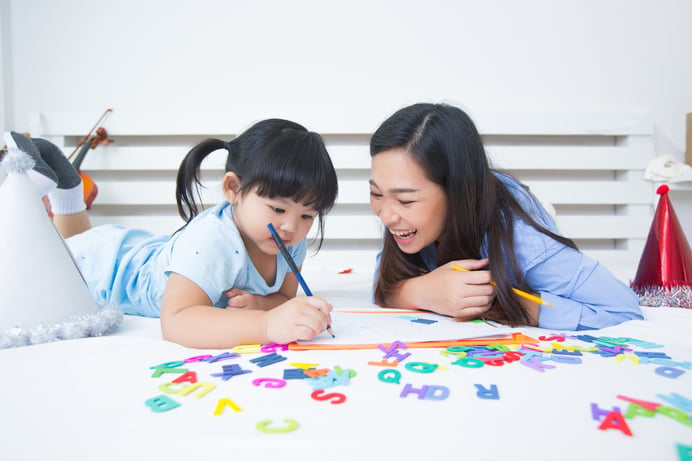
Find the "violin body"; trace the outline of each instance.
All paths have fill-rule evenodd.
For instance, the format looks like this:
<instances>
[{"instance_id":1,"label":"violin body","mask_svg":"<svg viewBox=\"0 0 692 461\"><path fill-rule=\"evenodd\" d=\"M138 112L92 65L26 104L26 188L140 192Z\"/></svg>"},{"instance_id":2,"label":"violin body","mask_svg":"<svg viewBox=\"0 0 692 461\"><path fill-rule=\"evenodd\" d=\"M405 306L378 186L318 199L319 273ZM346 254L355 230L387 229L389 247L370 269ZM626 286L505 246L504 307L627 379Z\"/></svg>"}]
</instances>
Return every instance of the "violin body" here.
<instances>
[{"instance_id":1,"label":"violin body","mask_svg":"<svg viewBox=\"0 0 692 461\"><path fill-rule=\"evenodd\" d=\"M90 176L80 171L79 174L82 180L83 186L83 195L85 204L87 209L91 209L91 206L96 197L98 193L98 188L96 184Z\"/></svg>"}]
</instances>

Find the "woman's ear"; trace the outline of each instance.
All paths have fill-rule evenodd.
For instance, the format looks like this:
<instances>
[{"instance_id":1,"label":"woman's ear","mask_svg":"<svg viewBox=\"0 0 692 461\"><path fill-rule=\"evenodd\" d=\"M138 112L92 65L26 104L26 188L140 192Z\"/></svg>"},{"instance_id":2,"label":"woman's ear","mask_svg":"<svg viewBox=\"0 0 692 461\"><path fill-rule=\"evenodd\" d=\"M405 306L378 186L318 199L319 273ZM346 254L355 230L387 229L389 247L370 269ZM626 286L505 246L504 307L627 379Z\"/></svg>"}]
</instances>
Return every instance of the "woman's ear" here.
<instances>
[{"instance_id":1,"label":"woman's ear","mask_svg":"<svg viewBox=\"0 0 692 461\"><path fill-rule=\"evenodd\" d=\"M229 172L231 171L225 173L222 184L224 195L227 201L232 204L237 204L237 200L239 195L239 191L241 184L239 176L234 172Z\"/></svg>"}]
</instances>

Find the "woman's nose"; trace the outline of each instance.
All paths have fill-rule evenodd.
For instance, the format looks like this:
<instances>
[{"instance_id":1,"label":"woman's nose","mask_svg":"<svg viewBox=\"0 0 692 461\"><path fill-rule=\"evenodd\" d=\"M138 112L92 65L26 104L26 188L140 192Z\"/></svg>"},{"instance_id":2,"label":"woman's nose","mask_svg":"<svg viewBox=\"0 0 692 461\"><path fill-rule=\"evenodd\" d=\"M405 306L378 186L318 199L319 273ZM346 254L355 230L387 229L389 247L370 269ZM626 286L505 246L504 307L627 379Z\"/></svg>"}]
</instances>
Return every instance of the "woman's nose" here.
<instances>
[{"instance_id":1,"label":"woman's nose","mask_svg":"<svg viewBox=\"0 0 692 461\"><path fill-rule=\"evenodd\" d=\"M397 222L400 218L394 207L388 206L383 204L378 214L382 222L387 225Z\"/></svg>"}]
</instances>

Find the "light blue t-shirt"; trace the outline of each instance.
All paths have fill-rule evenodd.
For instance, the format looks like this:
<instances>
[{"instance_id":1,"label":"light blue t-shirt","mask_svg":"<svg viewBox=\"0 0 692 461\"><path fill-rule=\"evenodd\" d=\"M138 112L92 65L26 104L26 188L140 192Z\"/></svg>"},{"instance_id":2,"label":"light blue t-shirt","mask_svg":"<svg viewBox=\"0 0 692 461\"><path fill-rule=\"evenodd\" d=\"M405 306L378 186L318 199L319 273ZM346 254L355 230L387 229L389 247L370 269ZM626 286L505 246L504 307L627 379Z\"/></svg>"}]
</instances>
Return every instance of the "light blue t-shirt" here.
<instances>
[{"instance_id":1,"label":"light blue t-shirt","mask_svg":"<svg viewBox=\"0 0 692 461\"><path fill-rule=\"evenodd\" d=\"M98 226L66 240L78 266L91 292L98 302L117 305L127 314L155 317L159 316L163 293L169 274L175 272L186 277L202 288L215 306L224 308L227 304L225 292L232 288L239 288L258 295L267 295L278 291L290 269L283 257L277 255L276 280L269 286L251 262L232 216L233 206L225 202L199 214L183 229L172 236L166 235L157 236L143 230L111 225ZM306 242L305 239L288 248L297 265L301 267L306 255Z\"/></svg>"},{"instance_id":2,"label":"light blue t-shirt","mask_svg":"<svg viewBox=\"0 0 692 461\"><path fill-rule=\"evenodd\" d=\"M557 330L573 330L596 329L618 324L628 320L643 318L636 294L599 263L586 255L562 244L540 232L519 218L514 221L515 256L526 281L549 306L540 305L539 327ZM495 173L498 179L503 182L518 201L535 220L551 231L557 233L555 222L534 196L522 185L512 178L500 173ZM437 266L435 247L433 243L422 250L420 254L428 269L433 271ZM487 257L487 246L481 249L481 257ZM376 275L379 268L380 253L378 254Z\"/></svg>"}]
</instances>

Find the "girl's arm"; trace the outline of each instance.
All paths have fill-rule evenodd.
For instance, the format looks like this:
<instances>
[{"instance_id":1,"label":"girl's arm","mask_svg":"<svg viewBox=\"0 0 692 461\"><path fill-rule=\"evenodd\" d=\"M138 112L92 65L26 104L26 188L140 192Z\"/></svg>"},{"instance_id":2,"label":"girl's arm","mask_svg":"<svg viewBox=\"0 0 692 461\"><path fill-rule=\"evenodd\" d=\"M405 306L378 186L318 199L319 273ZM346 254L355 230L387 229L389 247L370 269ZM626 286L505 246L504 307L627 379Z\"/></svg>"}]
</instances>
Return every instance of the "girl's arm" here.
<instances>
[{"instance_id":1,"label":"girl's arm","mask_svg":"<svg viewBox=\"0 0 692 461\"><path fill-rule=\"evenodd\" d=\"M326 301L316 297L300 297L294 298L269 311L250 309L226 309L214 307L205 292L196 284L182 275L171 273L164 291L161 309L161 324L164 339L189 347L215 349L232 347L247 344L284 344L298 340L308 340L323 331L331 320L329 314L332 307Z\"/></svg>"},{"instance_id":2,"label":"girl's arm","mask_svg":"<svg viewBox=\"0 0 692 461\"><path fill-rule=\"evenodd\" d=\"M295 297L297 292L298 281L292 272L286 274L284 281L278 292L265 295L256 295L241 289L233 288L226 293L228 300L227 307L234 308L244 308L265 310L269 310Z\"/></svg>"},{"instance_id":3,"label":"girl's arm","mask_svg":"<svg viewBox=\"0 0 692 461\"><path fill-rule=\"evenodd\" d=\"M491 307L495 292L495 286L488 284L491 280L491 275L489 271L475 270L487 266L487 260L465 260L453 261L437 268L429 273L402 281L387 300L387 307L391 307L411 309L424 309L464 320L479 317ZM471 272L461 272L450 269L453 263L471 270Z\"/></svg>"}]
</instances>

